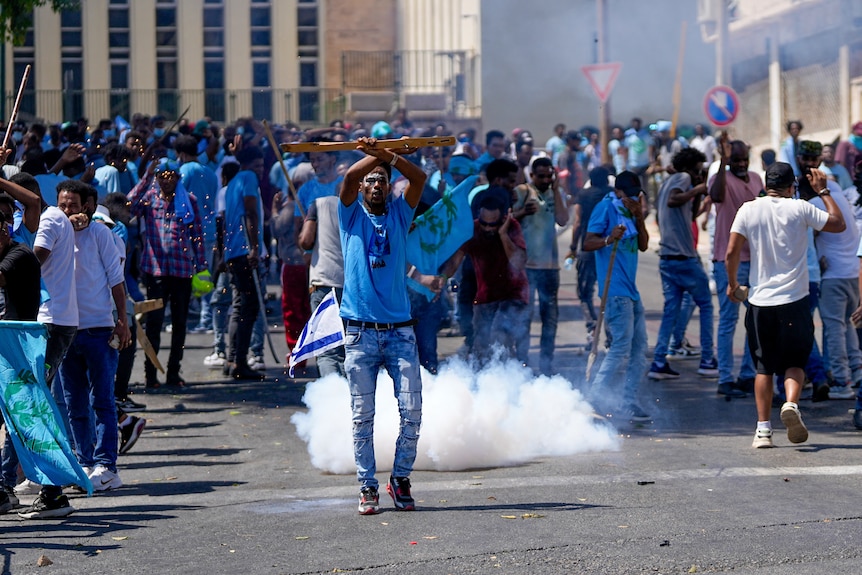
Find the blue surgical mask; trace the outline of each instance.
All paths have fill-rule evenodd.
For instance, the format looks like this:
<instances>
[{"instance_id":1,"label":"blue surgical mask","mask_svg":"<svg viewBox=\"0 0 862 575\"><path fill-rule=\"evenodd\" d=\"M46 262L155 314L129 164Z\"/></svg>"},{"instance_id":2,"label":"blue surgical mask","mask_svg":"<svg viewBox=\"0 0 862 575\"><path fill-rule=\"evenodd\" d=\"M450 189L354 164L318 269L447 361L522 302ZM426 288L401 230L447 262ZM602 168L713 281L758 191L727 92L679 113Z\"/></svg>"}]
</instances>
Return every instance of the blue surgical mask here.
<instances>
[{"instance_id":1,"label":"blue surgical mask","mask_svg":"<svg viewBox=\"0 0 862 575\"><path fill-rule=\"evenodd\" d=\"M153 132L154 136L161 138L165 133L165 129L163 128L154 128Z\"/></svg>"},{"instance_id":2,"label":"blue surgical mask","mask_svg":"<svg viewBox=\"0 0 862 575\"><path fill-rule=\"evenodd\" d=\"M23 140L23 132L18 131L14 131L12 134L12 139L17 143L21 143Z\"/></svg>"},{"instance_id":3,"label":"blue surgical mask","mask_svg":"<svg viewBox=\"0 0 862 575\"><path fill-rule=\"evenodd\" d=\"M103 133L103 137L106 139L112 138L116 136L116 131L112 129L108 130L104 130Z\"/></svg>"}]
</instances>

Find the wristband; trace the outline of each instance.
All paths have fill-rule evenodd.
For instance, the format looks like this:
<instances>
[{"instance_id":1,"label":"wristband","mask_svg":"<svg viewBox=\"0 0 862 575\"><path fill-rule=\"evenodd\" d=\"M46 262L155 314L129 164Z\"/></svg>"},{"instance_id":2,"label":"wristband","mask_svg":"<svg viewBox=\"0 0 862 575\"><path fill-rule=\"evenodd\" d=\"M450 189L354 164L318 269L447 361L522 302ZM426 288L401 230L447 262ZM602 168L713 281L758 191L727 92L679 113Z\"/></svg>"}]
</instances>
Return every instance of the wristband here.
<instances>
[{"instance_id":1,"label":"wristband","mask_svg":"<svg viewBox=\"0 0 862 575\"><path fill-rule=\"evenodd\" d=\"M828 195L830 195L830 192L828 188L821 189L818 193L819 196Z\"/></svg>"},{"instance_id":2,"label":"wristband","mask_svg":"<svg viewBox=\"0 0 862 575\"><path fill-rule=\"evenodd\" d=\"M606 247L607 246L611 243L610 242L611 236L610 235L606 237L604 242Z\"/></svg>"},{"instance_id":3,"label":"wristband","mask_svg":"<svg viewBox=\"0 0 862 575\"><path fill-rule=\"evenodd\" d=\"M407 277L411 279L413 279L412 276L413 272L416 271L416 266L414 265L413 264L407 273Z\"/></svg>"},{"instance_id":4,"label":"wristband","mask_svg":"<svg viewBox=\"0 0 862 575\"><path fill-rule=\"evenodd\" d=\"M392 158L389 163L393 168L396 164L399 157L399 155L394 153L393 154L393 158Z\"/></svg>"}]
</instances>

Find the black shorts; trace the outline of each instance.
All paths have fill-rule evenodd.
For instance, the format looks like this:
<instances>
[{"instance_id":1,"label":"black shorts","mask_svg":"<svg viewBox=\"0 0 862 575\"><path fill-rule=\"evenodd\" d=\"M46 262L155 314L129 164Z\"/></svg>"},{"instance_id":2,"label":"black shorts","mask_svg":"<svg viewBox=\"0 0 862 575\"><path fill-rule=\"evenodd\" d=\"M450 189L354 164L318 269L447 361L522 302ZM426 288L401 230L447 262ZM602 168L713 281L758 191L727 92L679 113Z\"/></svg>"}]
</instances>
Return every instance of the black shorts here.
<instances>
[{"instance_id":1,"label":"black shorts","mask_svg":"<svg viewBox=\"0 0 862 575\"><path fill-rule=\"evenodd\" d=\"M793 303L776 306L763 307L749 305L745 319L749 349L758 374L784 374L788 368L805 368L810 353L814 342L814 327L809 305L809 298L807 296Z\"/></svg>"}]
</instances>

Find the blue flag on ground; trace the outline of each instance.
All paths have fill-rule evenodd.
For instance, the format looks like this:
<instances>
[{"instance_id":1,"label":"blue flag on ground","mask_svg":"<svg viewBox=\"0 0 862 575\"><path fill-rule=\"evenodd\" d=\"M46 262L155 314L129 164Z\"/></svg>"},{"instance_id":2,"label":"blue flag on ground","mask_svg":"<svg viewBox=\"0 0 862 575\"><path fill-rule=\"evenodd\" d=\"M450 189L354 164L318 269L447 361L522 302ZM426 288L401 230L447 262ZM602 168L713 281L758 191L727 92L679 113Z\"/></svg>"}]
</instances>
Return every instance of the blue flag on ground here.
<instances>
[{"instance_id":1,"label":"blue flag on ground","mask_svg":"<svg viewBox=\"0 0 862 575\"><path fill-rule=\"evenodd\" d=\"M344 344L345 340L343 321L340 316L338 303L335 297L335 289L326 295L312 314L308 322L304 328L290 356L289 363L289 376L294 378L294 367L303 361Z\"/></svg>"},{"instance_id":2,"label":"blue flag on ground","mask_svg":"<svg viewBox=\"0 0 862 575\"><path fill-rule=\"evenodd\" d=\"M450 192L446 194L424 213L415 219L413 228L408 235L407 248L407 261L416 267L419 272L428 275L437 275L439 267L455 253L473 234L473 219L468 197L477 180L477 176L470 176L460 183ZM409 278L407 280L411 288L425 295L430 301L437 295Z\"/></svg>"},{"instance_id":3,"label":"blue flag on ground","mask_svg":"<svg viewBox=\"0 0 862 575\"><path fill-rule=\"evenodd\" d=\"M76 484L87 490L87 494L92 494L92 485L73 453L61 421L61 417L45 380L45 353L47 340L46 327L39 322L0 321L0 409L21 464L27 478L37 483L61 486Z\"/></svg>"}]
</instances>

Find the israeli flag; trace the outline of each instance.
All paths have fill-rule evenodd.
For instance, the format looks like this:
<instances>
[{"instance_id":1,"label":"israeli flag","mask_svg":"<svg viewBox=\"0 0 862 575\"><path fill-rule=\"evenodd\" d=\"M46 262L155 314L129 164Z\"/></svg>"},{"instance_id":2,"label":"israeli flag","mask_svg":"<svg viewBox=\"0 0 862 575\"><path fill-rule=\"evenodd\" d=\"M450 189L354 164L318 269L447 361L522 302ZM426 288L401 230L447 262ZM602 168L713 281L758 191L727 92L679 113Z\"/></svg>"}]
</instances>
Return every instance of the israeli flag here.
<instances>
[{"instance_id":1,"label":"israeli flag","mask_svg":"<svg viewBox=\"0 0 862 575\"><path fill-rule=\"evenodd\" d=\"M301 362L318 355L328 350L344 345L345 339L343 321L339 314L339 306L333 289L320 303L305 326L296 344L291 353L289 361L289 377L294 378L294 367Z\"/></svg>"}]
</instances>

